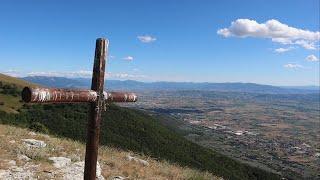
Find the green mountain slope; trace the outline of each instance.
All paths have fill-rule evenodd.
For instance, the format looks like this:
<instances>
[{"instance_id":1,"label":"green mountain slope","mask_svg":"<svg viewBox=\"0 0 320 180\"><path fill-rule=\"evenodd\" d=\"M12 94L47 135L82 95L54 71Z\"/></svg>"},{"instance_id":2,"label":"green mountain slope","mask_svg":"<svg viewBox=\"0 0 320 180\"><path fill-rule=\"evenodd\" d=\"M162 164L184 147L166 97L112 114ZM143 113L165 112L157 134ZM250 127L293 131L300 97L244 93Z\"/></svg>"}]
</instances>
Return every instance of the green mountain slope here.
<instances>
[{"instance_id":1,"label":"green mountain slope","mask_svg":"<svg viewBox=\"0 0 320 180\"><path fill-rule=\"evenodd\" d=\"M101 140L101 144L108 145L149 155L156 158L163 159L185 166L195 167L196 168L209 171L219 176L222 176L228 179L279 179L278 175L273 174L257 168L244 164L213 151L202 147L187 140L160 124L157 119L140 111L111 105L103 115ZM0 112L0 123L16 125L22 127L27 127L32 129L78 140L85 141L88 105L82 104L54 104L52 105L24 105L18 110L20 113L14 114L12 113Z\"/></svg>"},{"instance_id":2,"label":"green mountain slope","mask_svg":"<svg viewBox=\"0 0 320 180\"><path fill-rule=\"evenodd\" d=\"M25 86L31 86L33 87L38 85L31 83L30 83L21 79L16 78L12 77L2 74L0 74L0 111L4 111L8 113L17 113L17 110L21 107L23 103L20 100L20 95L21 89Z\"/></svg>"},{"instance_id":3,"label":"green mountain slope","mask_svg":"<svg viewBox=\"0 0 320 180\"><path fill-rule=\"evenodd\" d=\"M19 87L32 86L32 87L37 86L36 84L32 83L29 82L21 79L5 75L0 73L0 82L10 84L14 84Z\"/></svg>"}]
</instances>

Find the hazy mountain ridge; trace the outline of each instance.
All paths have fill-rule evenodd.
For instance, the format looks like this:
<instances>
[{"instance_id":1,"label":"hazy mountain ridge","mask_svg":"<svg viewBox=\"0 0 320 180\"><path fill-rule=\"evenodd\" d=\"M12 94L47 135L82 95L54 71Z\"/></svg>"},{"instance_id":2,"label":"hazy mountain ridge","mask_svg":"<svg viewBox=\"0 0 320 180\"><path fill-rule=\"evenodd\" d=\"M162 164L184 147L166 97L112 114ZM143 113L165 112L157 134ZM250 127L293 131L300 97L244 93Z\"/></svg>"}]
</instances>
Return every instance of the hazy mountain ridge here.
<instances>
[{"instance_id":1,"label":"hazy mountain ridge","mask_svg":"<svg viewBox=\"0 0 320 180\"><path fill-rule=\"evenodd\" d=\"M130 80L107 80L106 85L107 89L114 90L119 90L144 91L163 90L161 91L192 90L217 91L243 92L254 93L277 94L298 94L319 93L319 87L315 86L305 86L297 87L299 86L287 87L285 86L281 87L275 86L250 83L205 83L183 82L142 82ZM49 87L72 88L89 88L91 83L91 79L87 78L72 78L56 77L34 76L23 77L22 79Z\"/></svg>"}]
</instances>

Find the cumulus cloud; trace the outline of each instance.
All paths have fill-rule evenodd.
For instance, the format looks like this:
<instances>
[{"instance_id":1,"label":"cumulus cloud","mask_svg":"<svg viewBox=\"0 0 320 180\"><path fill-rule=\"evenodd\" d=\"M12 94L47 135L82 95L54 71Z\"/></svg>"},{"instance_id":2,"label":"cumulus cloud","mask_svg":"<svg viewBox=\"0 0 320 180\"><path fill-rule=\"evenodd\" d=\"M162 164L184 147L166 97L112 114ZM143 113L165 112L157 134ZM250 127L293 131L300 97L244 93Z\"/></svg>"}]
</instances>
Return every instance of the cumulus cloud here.
<instances>
[{"instance_id":1,"label":"cumulus cloud","mask_svg":"<svg viewBox=\"0 0 320 180\"><path fill-rule=\"evenodd\" d=\"M306 57L306 60L311 62L315 62L319 61L319 58L314 55L310 55Z\"/></svg>"},{"instance_id":2,"label":"cumulus cloud","mask_svg":"<svg viewBox=\"0 0 320 180\"><path fill-rule=\"evenodd\" d=\"M141 35L136 37L142 42L145 43L149 43L153 42L157 40L156 38L149 35Z\"/></svg>"},{"instance_id":3,"label":"cumulus cloud","mask_svg":"<svg viewBox=\"0 0 320 180\"><path fill-rule=\"evenodd\" d=\"M290 64L285 64L284 66L285 68L294 69L298 69L303 68L303 66L299 64L289 63Z\"/></svg>"},{"instance_id":4,"label":"cumulus cloud","mask_svg":"<svg viewBox=\"0 0 320 180\"><path fill-rule=\"evenodd\" d=\"M306 49L316 49L317 44L320 40L320 31L312 31L295 28L282 23L277 20L273 19L269 20L264 23L259 23L254 20L246 19L238 19L231 23L230 27L217 30L217 33L225 37L239 37L244 38L248 37L261 38L266 38L270 39L274 42L285 44L294 44L299 45Z\"/></svg>"},{"instance_id":5,"label":"cumulus cloud","mask_svg":"<svg viewBox=\"0 0 320 180\"><path fill-rule=\"evenodd\" d=\"M283 53L291 50L295 48L291 47L287 47L289 48L278 48L274 50L274 52L279 53Z\"/></svg>"},{"instance_id":6,"label":"cumulus cloud","mask_svg":"<svg viewBox=\"0 0 320 180\"><path fill-rule=\"evenodd\" d=\"M319 45L316 45L316 41L309 41L309 42L305 40L298 40L290 44L296 44L301 46L306 49L311 50L316 50Z\"/></svg>"},{"instance_id":7,"label":"cumulus cloud","mask_svg":"<svg viewBox=\"0 0 320 180\"><path fill-rule=\"evenodd\" d=\"M132 61L134 58L131 56L127 56L121 59L125 60Z\"/></svg>"}]
</instances>

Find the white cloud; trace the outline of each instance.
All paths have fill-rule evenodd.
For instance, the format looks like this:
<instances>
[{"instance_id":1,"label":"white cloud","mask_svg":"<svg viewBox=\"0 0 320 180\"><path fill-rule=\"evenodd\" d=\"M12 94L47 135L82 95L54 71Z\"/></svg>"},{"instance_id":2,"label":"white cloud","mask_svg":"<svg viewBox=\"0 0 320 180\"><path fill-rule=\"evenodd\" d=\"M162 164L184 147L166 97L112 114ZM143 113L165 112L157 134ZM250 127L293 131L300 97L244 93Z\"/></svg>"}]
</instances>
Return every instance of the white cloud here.
<instances>
[{"instance_id":1,"label":"white cloud","mask_svg":"<svg viewBox=\"0 0 320 180\"><path fill-rule=\"evenodd\" d=\"M86 70L80 70L76 71L40 71L26 72L22 73L22 72L19 73L15 71L14 75L11 70L9 73L9 71L3 72L2 73L12 76L16 77L35 76L57 77L76 78L91 78L92 76L92 71ZM145 75L138 74L118 73L113 73L109 72L105 74L105 80L106 78L121 79L142 79L146 77Z\"/></svg>"},{"instance_id":2,"label":"white cloud","mask_svg":"<svg viewBox=\"0 0 320 180\"><path fill-rule=\"evenodd\" d=\"M246 19L238 19L232 22L230 27L217 30L217 33L225 37L239 37L244 38L249 37L262 38L266 38L270 39L274 42L285 44L295 44L300 46L306 49L316 49L317 44L320 40L320 31L315 32L307 30L300 29L293 27L291 27L278 21L274 19L269 20L264 23L259 23L254 20Z\"/></svg>"},{"instance_id":3,"label":"white cloud","mask_svg":"<svg viewBox=\"0 0 320 180\"><path fill-rule=\"evenodd\" d=\"M116 57L112 55L111 56L110 54L109 59L115 59Z\"/></svg>"},{"instance_id":4,"label":"white cloud","mask_svg":"<svg viewBox=\"0 0 320 180\"><path fill-rule=\"evenodd\" d=\"M319 58L314 55L310 55L306 57L306 60L311 62L315 62L319 61Z\"/></svg>"},{"instance_id":5,"label":"white cloud","mask_svg":"<svg viewBox=\"0 0 320 180\"><path fill-rule=\"evenodd\" d=\"M301 46L306 49L311 50L316 50L318 45L316 45L316 42L309 41L309 42L305 40L298 40L293 43Z\"/></svg>"},{"instance_id":6,"label":"white cloud","mask_svg":"<svg viewBox=\"0 0 320 180\"><path fill-rule=\"evenodd\" d=\"M289 64L285 64L284 67L287 68L292 69L296 69L303 68L303 66L298 64L290 63Z\"/></svg>"},{"instance_id":7,"label":"white cloud","mask_svg":"<svg viewBox=\"0 0 320 180\"><path fill-rule=\"evenodd\" d=\"M1 73L9 76L16 77L22 77L22 75L20 71L14 69L10 69L6 71L2 71Z\"/></svg>"},{"instance_id":8,"label":"white cloud","mask_svg":"<svg viewBox=\"0 0 320 180\"><path fill-rule=\"evenodd\" d=\"M47 71L43 72L39 72L34 71L26 73L27 76L48 76L57 77L62 76L62 74L58 72L49 72Z\"/></svg>"},{"instance_id":9,"label":"white cloud","mask_svg":"<svg viewBox=\"0 0 320 180\"><path fill-rule=\"evenodd\" d=\"M134 74L122 73L108 73L107 77L109 78L122 79L131 79L144 78L147 76L143 75Z\"/></svg>"},{"instance_id":10,"label":"white cloud","mask_svg":"<svg viewBox=\"0 0 320 180\"><path fill-rule=\"evenodd\" d=\"M84 77L82 78L92 77L92 71L84 70L80 70L78 71L68 71L62 72L54 71L36 72L30 72L25 74L28 76L40 76L57 77L67 77L71 78Z\"/></svg>"},{"instance_id":11,"label":"white cloud","mask_svg":"<svg viewBox=\"0 0 320 180\"><path fill-rule=\"evenodd\" d=\"M127 56L122 59L125 60L132 61L134 58L131 56Z\"/></svg>"},{"instance_id":12,"label":"white cloud","mask_svg":"<svg viewBox=\"0 0 320 180\"><path fill-rule=\"evenodd\" d=\"M87 70L67 71L34 71L30 72L14 70L8 70L6 71L0 71L0 73L15 77L37 76L56 77L76 78L92 78L92 72L91 70ZM136 69L133 70L135 71L131 74L124 72L115 73L107 72L105 75L105 79L109 78L114 79L123 79L140 80L145 79L148 77L146 75L140 74L140 70Z\"/></svg>"},{"instance_id":13,"label":"white cloud","mask_svg":"<svg viewBox=\"0 0 320 180\"><path fill-rule=\"evenodd\" d=\"M283 53L291 50L295 48L292 47L287 47L289 48L278 48L274 50L276 53Z\"/></svg>"},{"instance_id":14,"label":"white cloud","mask_svg":"<svg viewBox=\"0 0 320 180\"><path fill-rule=\"evenodd\" d=\"M145 43L149 43L153 42L157 40L156 38L149 35L141 35L136 37L142 42Z\"/></svg>"}]
</instances>

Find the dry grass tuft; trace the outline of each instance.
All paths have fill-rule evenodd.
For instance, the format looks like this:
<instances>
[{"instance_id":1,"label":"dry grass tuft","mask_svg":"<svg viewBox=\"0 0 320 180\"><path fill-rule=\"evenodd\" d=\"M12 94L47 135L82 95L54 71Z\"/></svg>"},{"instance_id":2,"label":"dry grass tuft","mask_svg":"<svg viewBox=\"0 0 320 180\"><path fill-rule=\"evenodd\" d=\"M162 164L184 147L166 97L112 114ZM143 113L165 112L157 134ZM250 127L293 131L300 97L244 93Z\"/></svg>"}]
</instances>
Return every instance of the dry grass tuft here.
<instances>
[{"instance_id":1,"label":"dry grass tuft","mask_svg":"<svg viewBox=\"0 0 320 180\"><path fill-rule=\"evenodd\" d=\"M67 139L51 137L41 134L31 135L29 130L6 125L0 125L0 169L5 169L7 160L16 160L18 165L22 163L17 157L20 154L28 156L32 160L28 163L40 164L36 173L40 179L45 179L49 177L47 175L55 170L50 161L48 161L48 157L55 156L61 156L70 158L73 162L84 161L85 145L79 142ZM101 146L99 150L99 155L98 160L100 163L102 170L102 175L108 179L117 176L121 176L130 179L155 179L159 180L164 179L193 179L191 180L222 179L215 176L210 173L179 166L165 161L159 161L146 156L136 154L132 152L129 152L118 149L105 146ZM44 148L38 149L31 149L26 147L21 141L21 139L31 138L44 141L48 145ZM137 162L127 160L126 156L129 155L148 161L149 165L147 166Z\"/></svg>"}]
</instances>

